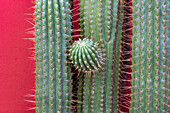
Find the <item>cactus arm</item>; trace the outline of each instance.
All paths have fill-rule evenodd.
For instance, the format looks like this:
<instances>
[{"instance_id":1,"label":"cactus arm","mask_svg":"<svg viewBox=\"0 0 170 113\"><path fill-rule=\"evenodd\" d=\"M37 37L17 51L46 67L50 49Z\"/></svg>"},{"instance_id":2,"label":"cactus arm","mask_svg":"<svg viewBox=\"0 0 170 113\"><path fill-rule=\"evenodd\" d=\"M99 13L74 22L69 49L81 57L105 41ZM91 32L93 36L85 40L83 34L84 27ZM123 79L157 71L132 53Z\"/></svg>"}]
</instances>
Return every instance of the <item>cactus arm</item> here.
<instances>
[{"instance_id":1,"label":"cactus arm","mask_svg":"<svg viewBox=\"0 0 170 113\"><path fill-rule=\"evenodd\" d=\"M147 96L146 98L146 84L147 68L148 68L147 65L147 34L148 36L147 27L148 22L147 24L148 13L147 15L148 11L147 13L148 5L147 0L142 1L144 2L143 6L144 10L143 19L143 25L145 26L142 26L143 34L144 32L142 39L143 37L142 45L143 43L142 54L142 58L143 62L142 67L143 67L142 74L142 101L141 99L142 103L141 101L142 106L141 110L142 112L146 112L146 104L147 106L146 100Z\"/></svg>"},{"instance_id":2,"label":"cactus arm","mask_svg":"<svg viewBox=\"0 0 170 113\"><path fill-rule=\"evenodd\" d=\"M84 7L84 28L85 34L85 38L89 38L90 36L90 8L91 4L90 6L90 0L85 0Z\"/></svg>"},{"instance_id":3,"label":"cactus arm","mask_svg":"<svg viewBox=\"0 0 170 113\"><path fill-rule=\"evenodd\" d=\"M70 45L69 40L70 42L71 32L71 19L70 14L71 10L69 9L70 5L68 0L64 0L65 16L67 17L65 18L66 24L66 47L67 47ZM69 48L68 47L68 49L69 49Z\"/></svg>"},{"instance_id":4,"label":"cactus arm","mask_svg":"<svg viewBox=\"0 0 170 113\"><path fill-rule=\"evenodd\" d=\"M43 3L44 11L44 37L45 41L44 39L45 43L44 41L45 45L45 51L44 49L45 53L46 53L44 59L45 57L45 78L44 76L45 80L45 90L44 101L45 99L44 104L44 106L45 112L49 112L49 33L48 24L49 26L48 21L48 0L45 0L43 1L44 5Z\"/></svg>"},{"instance_id":5,"label":"cactus arm","mask_svg":"<svg viewBox=\"0 0 170 113\"><path fill-rule=\"evenodd\" d=\"M65 33L66 37L66 45L67 49L70 49L69 44L70 46L69 40L70 42L71 32L71 23L70 12L72 11L69 10L70 4L68 0L64 0L64 4L66 19L65 17L66 25L66 35ZM71 89L72 91L71 86L71 69L70 65L71 67L69 59L67 57L67 63L68 61L67 65L66 70L67 68L67 78L66 79L68 80L67 85L68 89L67 87L67 97L66 97L68 101L67 104L67 112L69 113L71 110Z\"/></svg>"},{"instance_id":6,"label":"cactus arm","mask_svg":"<svg viewBox=\"0 0 170 113\"><path fill-rule=\"evenodd\" d=\"M142 8L141 4L141 0L139 0L138 5L137 12L139 15L137 17L137 21L136 25L137 24L137 28L139 29L135 29L139 31L138 33L137 31L137 38L136 43L137 41L136 46L137 46L136 51L135 49L137 55L136 56L136 65L137 69L136 74L136 78L132 78L135 80L137 86L140 86L141 81L140 77L141 73L141 55L142 57L141 52L142 51L141 48L142 47L141 44L142 40L141 40L143 35L142 34L141 32L142 28L142 20L140 14L141 16L141 6ZM141 93L139 92L143 89L141 87L139 88L135 88L136 96L135 101L136 99L137 103L134 103L135 107L135 110L139 111L140 112L141 112L141 108L139 107L141 103L140 96L141 98ZM141 23L139 24L138 25L137 23L138 23Z\"/></svg>"},{"instance_id":7,"label":"cactus arm","mask_svg":"<svg viewBox=\"0 0 170 113\"><path fill-rule=\"evenodd\" d=\"M89 38L91 37L94 41L99 43L99 46L101 46L101 39L103 39L104 43L104 49L103 47L101 48L106 50L105 55L106 53L105 59L106 59L105 63L106 65L104 66L105 70L99 73L100 72L96 72L90 76L92 76L92 78L86 78L85 76L85 85L86 83L86 82L92 85L92 88L88 89L84 85L84 92L87 92L92 89L92 99L89 101L92 101L92 106L91 103L89 103L92 107L92 111L95 111L100 112L101 110L105 112L111 112L111 107L110 107L112 102L111 95L112 97L111 90L112 86L111 83L113 72L112 66L113 62L112 63L113 55L113 41L115 41L115 36L116 30L118 1L119 0L110 1L100 0L96 1L88 0L82 0L80 1L80 26L84 26L84 34L85 38ZM84 47L83 50L85 54L85 56L82 60L86 59L87 61L87 65L92 69L96 68L98 64L94 64L94 66L93 67L93 62L89 62L90 60L87 55L91 53L92 49L88 47ZM90 106L85 104L87 100L89 102L88 98L85 97L88 96L84 94L83 102L87 109ZM118 96L118 88L115 87L115 94L116 92L115 99L117 94ZM117 82L117 84L114 84L118 86L118 78L118 74L117 73L117 78L115 82ZM94 61L95 56L91 56L92 60ZM103 100L103 104L99 105L102 102L97 100L102 100ZM87 82L90 81L86 79L92 79L92 81L91 82ZM119 66L116 66L117 70L119 70ZM104 90L100 89L103 85ZM99 90L95 90L98 86ZM102 80L97 82L98 81L94 79ZM117 55L117 60L119 56L120 55ZM93 10L91 11L91 13L89 9ZM121 44L117 42L118 45ZM116 100L115 107L117 102ZM120 49L118 46L116 47ZM97 94L101 94L101 96L99 95ZM84 111L87 112L88 110ZM85 19L83 20L81 20L81 19ZM100 73L104 72L103 73L103 74ZM117 52L119 51L118 49Z\"/></svg>"},{"instance_id":8,"label":"cactus arm","mask_svg":"<svg viewBox=\"0 0 170 113\"><path fill-rule=\"evenodd\" d=\"M55 96L54 100L55 102L54 106L56 110L56 112L60 111L61 108L58 107L61 105L61 101L58 100L61 99L61 94L60 96L61 88L60 86L61 82L60 77L61 79L60 72L61 71L60 68L61 65L60 58L61 57L59 53L60 53L59 46L60 46L59 43L60 45L59 40L60 42L59 35L59 28L56 27L59 26L59 17L58 12L59 14L58 5L54 5L58 3L58 1L57 0L53 0L52 5L54 7L51 7L55 9L53 11L52 9L52 14L55 14L53 15L52 16L53 20L52 23L53 27L52 32L53 32L54 48L53 48L55 59L54 57L54 62L56 62L54 66L56 66L56 68L54 68L55 75L53 79L54 81L54 86L55 84L54 89ZM59 65L59 69L58 67Z\"/></svg>"},{"instance_id":9,"label":"cactus arm","mask_svg":"<svg viewBox=\"0 0 170 113\"><path fill-rule=\"evenodd\" d=\"M102 35L104 42L113 42L113 40L115 40L116 25L118 5L118 0L109 1L109 0L108 1L102 0L102 7L101 5L102 9L102 19L101 17L102 21Z\"/></svg>"},{"instance_id":10,"label":"cactus arm","mask_svg":"<svg viewBox=\"0 0 170 113\"><path fill-rule=\"evenodd\" d=\"M92 92L93 97L92 95L93 99L92 97L92 104L93 108L92 109L94 113L98 113L103 111L101 110L102 108L101 103L102 105L102 100L101 102L102 96L102 92L101 88L102 84L102 72L100 69L99 72L95 72L95 73L92 78L93 83L92 84L92 88L93 86L92 90L93 94Z\"/></svg>"},{"instance_id":11,"label":"cactus arm","mask_svg":"<svg viewBox=\"0 0 170 113\"><path fill-rule=\"evenodd\" d=\"M57 36L57 32L59 29L58 30L56 26L59 25L59 21L57 20L58 16L57 14L56 16L57 8L55 5L57 2L55 0L51 0L51 2L49 4L49 15L52 15L50 16L49 17L49 25L50 23L49 27L50 31L49 36L50 34L50 70L51 68L50 73L50 97L49 95L50 101L49 105L50 107L50 112L55 112L59 111L59 100L58 102L59 96L58 98L59 94L59 69L56 67L61 64L58 62L59 56L57 53L59 52L58 47L58 42L57 44L58 38L60 36Z\"/></svg>"},{"instance_id":12,"label":"cactus arm","mask_svg":"<svg viewBox=\"0 0 170 113\"><path fill-rule=\"evenodd\" d=\"M101 33L102 31L102 38L104 42L105 43L106 43L105 36L105 0L102 0L101 3L101 19L102 23L101 21L102 29Z\"/></svg>"},{"instance_id":13,"label":"cactus arm","mask_svg":"<svg viewBox=\"0 0 170 113\"><path fill-rule=\"evenodd\" d=\"M158 29L156 25L157 21L157 17L156 19L157 14L156 9L157 5L156 1L153 0L152 3L150 0L148 3L150 7L148 7L148 14L149 12L148 19L151 21L148 21L148 34L151 34L149 35L148 36L148 45L147 49L148 53L148 60L147 58L148 66L148 72L146 76L147 79L146 92L147 97L146 102L147 106L146 111L155 112L156 110L155 106L157 106L157 103L155 98L157 98L157 96L155 92L156 92L157 88L155 87L156 81L156 71L155 71L157 67L156 63L157 59L156 54L158 54L158 52L156 48L158 45L156 36L157 37L158 37L156 32ZM151 29L149 29L149 26L151 26Z\"/></svg>"},{"instance_id":14,"label":"cactus arm","mask_svg":"<svg viewBox=\"0 0 170 113\"><path fill-rule=\"evenodd\" d=\"M159 32L158 37L159 35L159 70L158 74L159 78L158 95L159 104L158 105L158 113L164 112L163 111L163 91L164 93L163 86L163 78L164 74L163 76L164 68L164 52L165 54L164 49L165 51L164 46L164 37L165 39L164 34L164 11L165 9L164 4L165 0L161 0L160 2L159 0Z\"/></svg>"},{"instance_id":15,"label":"cactus arm","mask_svg":"<svg viewBox=\"0 0 170 113\"><path fill-rule=\"evenodd\" d=\"M99 0L94 0L96 1L91 1L92 3L92 12L91 16L93 16L91 18L92 22L91 20L92 31L91 29L92 36L91 37L95 42L100 41L101 38L99 32L100 34L100 25L101 27L100 23L101 19L100 21L100 12L101 14L100 9L101 1Z\"/></svg>"},{"instance_id":16,"label":"cactus arm","mask_svg":"<svg viewBox=\"0 0 170 113\"><path fill-rule=\"evenodd\" d=\"M101 35L100 37L101 27L101 0L98 0L96 10L96 15L97 13L96 17L97 15L96 20L96 26L97 30L96 28L97 32L96 30L97 34L97 38L95 40L96 42L99 41L97 42L101 41ZM94 15L93 13L92 16ZM92 21L93 23L93 18ZM100 42L99 44L101 44Z\"/></svg>"},{"instance_id":17,"label":"cactus arm","mask_svg":"<svg viewBox=\"0 0 170 113\"><path fill-rule=\"evenodd\" d=\"M169 45L170 43L169 36L170 38L169 33L169 28L170 30L169 21L169 15L170 9L168 8L169 6L170 1L168 0L166 0L166 12L165 21L166 19L165 26L165 41L166 43L165 52L166 50L165 59L166 57L165 62L165 93L164 102L165 100L164 110L165 112L169 112L170 110L169 106L168 108L169 102L169 98L168 98L170 94L169 93L170 86L169 85L170 80L169 79L169 74L170 76L169 69L170 65L169 64L169 59L167 58L170 58L169 51L170 53L170 45Z\"/></svg>"},{"instance_id":18,"label":"cactus arm","mask_svg":"<svg viewBox=\"0 0 170 113\"><path fill-rule=\"evenodd\" d=\"M109 42L111 38L109 34L110 34L110 29L111 31L110 27L110 23L111 23L110 19L111 21L111 15L108 13L111 13L110 8L111 10L111 4L112 2L108 0L108 1L103 0L101 1L102 5L101 8L102 6L102 14L101 12L102 16L102 35L104 42Z\"/></svg>"},{"instance_id":19,"label":"cactus arm","mask_svg":"<svg viewBox=\"0 0 170 113\"><path fill-rule=\"evenodd\" d=\"M152 113L153 112L157 111L155 106L157 106L156 98L157 98L156 92L157 88L155 85L156 83L156 71L154 71L158 68L156 62L158 59L156 55L157 53L158 55L158 50L155 48L159 45L158 44L157 40L158 34L155 32L158 31L158 28L156 24L158 21L158 19L156 17L158 14L155 7L158 7L157 1L153 0L151 3L151 16L150 14L151 22L151 28L150 33L151 31L150 35L151 33L151 46L148 47L152 47L148 49L152 50L150 55L151 61L150 75L151 77L151 94L149 95L153 95L151 97L149 109Z\"/></svg>"},{"instance_id":20,"label":"cactus arm","mask_svg":"<svg viewBox=\"0 0 170 113\"><path fill-rule=\"evenodd\" d=\"M135 43L137 39L137 33L138 33L139 36L140 34L140 32L139 32L136 33L137 28L139 30L140 28L141 30L141 26L138 26L141 24L137 24L137 19L140 23L141 19L140 21L140 16L138 16L135 14L137 9L137 5L139 7L138 10L140 12L139 10L141 9L141 4L140 2L142 1L138 0L138 3L137 0L133 0L132 2L133 8L133 14L132 12L133 16L132 14L133 18L133 27L137 26L138 27L135 29L133 29L132 44L132 56L138 56L137 57L139 60L140 58L141 57L136 55L138 55L141 53L136 53L140 51L140 45L136 47L136 45L138 44ZM135 71L138 65L137 64L141 61L136 61L136 58L134 57L132 57L132 64L136 64L134 65L132 65L132 69L133 73L132 72L133 77L132 75L131 86L132 84L131 92L132 96L131 94L131 102L130 107L131 105L130 112L133 113L134 113L134 109L136 108L136 105L138 109L138 105L136 103L135 105L134 98L135 100L139 98L138 97L139 93L136 94L136 98L134 94L135 91L138 92L139 92L138 90L139 88L135 90L135 81L136 81L137 85L138 83L138 82L140 79L135 80L136 75L137 77L138 75L138 73L135 73ZM139 39L138 43L139 45L139 41L140 41ZM138 48L139 51L137 51ZM136 51L135 49L136 48ZM140 71L139 72L140 74Z\"/></svg>"},{"instance_id":21,"label":"cactus arm","mask_svg":"<svg viewBox=\"0 0 170 113\"><path fill-rule=\"evenodd\" d=\"M56 67L55 60L56 62L56 56L54 55L55 53L54 54L55 50L54 51L55 47L55 31L54 16L53 18L54 14L53 0L50 2L48 2L48 6L49 12L48 12L49 14L47 15L51 15L53 16L49 16L49 21L48 19L50 25L48 26L51 31L50 33L49 31L49 51L50 49L49 56L50 60L49 61L49 79L50 77L49 82L49 86L50 84L49 91L49 112L53 111L56 112L55 105L56 107L55 98L56 100L54 93L52 93L56 91L54 89L56 88L53 86L56 86L56 84L54 80L55 80L55 76L52 75L55 75Z\"/></svg>"},{"instance_id":22,"label":"cactus arm","mask_svg":"<svg viewBox=\"0 0 170 113\"><path fill-rule=\"evenodd\" d=\"M153 85L154 81L153 82L151 78L152 76L153 75L149 76L149 74L151 71L150 65L151 67L151 64L154 69L154 62L152 62L149 60L148 59L152 57L150 56L152 56L154 52L150 52L151 49L155 49L149 44L152 43L152 36L150 35L151 33L151 29L150 31L149 26L151 26L151 22L153 21L148 21L149 20L151 19L150 12L152 15L151 8L149 6L151 5L151 1L147 1L147 10L146 8L147 12L147 25L146 24L147 32L147 38L145 37L147 41L147 60L146 58L147 66L147 71L145 77L146 75L146 90L145 88L146 92L146 100L145 98L146 102L146 111L151 111L152 107L151 108L153 101L152 99L150 102L149 98L150 99L149 95L153 95L151 94L153 89L152 88L152 83ZM153 2L152 2L153 4L155 3ZM155 59L152 60L155 61Z\"/></svg>"},{"instance_id":23,"label":"cactus arm","mask_svg":"<svg viewBox=\"0 0 170 113\"><path fill-rule=\"evenodd\" d=\"M102 72L100 69L97 73L96 71L92 76L92 93L93 91L92 96L92 110L94 113L98 113L103 111L102 108L102 100L101 102L102 98L102 94L103 96L102 91ZM100 35L101 21L100 17L101 11L100 7L101 5L101 1L99 0L96 0L92 1L92 24L91 22L92 29L92 33L91 31L92 35L91 37L95 42L99 42L99 47L101 43L100 42L101 38ZM95 50L94 51L95 53Z\"/></svg>"},{"instance_id":24,"label":"cactus arm","mask_svg":"<svg viewBox=\"0 0 170 113\"><path fill-rule=\"evenodd\" d=\"M48 27L50 32L49 33L49 65L50 63L49 68L49 112L53 110L55 111L54 105L52 104L54 101L53 97L54 99L54 92L53 94L54 89L53 86L54 88L53 83L54 85L53 81L53 77L56 78L52 75L54 75L53 68L54 70L54 63L52 59L52 58L56 56L53 56L53 46L54 48L53 43L52 35L53 35L51 31L50 30L52 29L52 25L51 27L50 25L52 22L52 16L49 16L48 21L49 21L49 25ZM48 10L51 10L47 13L50 13L47 15L51 15L51 11L53 10L51 6L51 2L53 1L50 2L49 0L48 5Z\"/></svg>"},{"instance_id":25,"label":"cactus arm","mask_svg":"<svg viewBox=\"0 0 170 113\"><path fill-rule=\"evenodd\" d=\"M97 5L98 1L96 0L94 1L92 1L92 38L96 40L97 38L97 20L98 22L97 17Z\"/></svg>"},{"instance_id":26,"label":"cactus arm","mask_svg":"<svg viewBox=\"0 0 170 113\"><path fill-rule=\"evenodd\" d=\"M34 7L36 7L35 12L35 18L36 16L35 25L35 31L36 31L35 35L36 39L35 37L36 45L36 56L39 56L37 57L36 58L36 98L37 96L36 100L38 100L37 103L38 108L36 110L37 113L42 113L42 99L43 99L42 95L43 89L42 91L43 87L43 62L42 62L43 60L42 45L43 47L42 42L42 35L43 33L41 25L42 27L42 13L38 13L38 12L42 12L42 0L37 0L36 4L38 4Z\"/></svg>"},{"instance_id":27,"label":"cactus arm","mask_svg":"<svg viewBox=\"0 0 170 113\"><path fill-rule=\"evenodd\" d=\"M102 3L101 10L102 29L102 38L104 42L104 49L106 50L106 54L105 59L106 57L104 68L105 77L104 84L104 95L103 108L103 112L110 112L111 108L110 109L111 103L111 80L113 72L112 66L113 62L112 63L113 55L113 40L115 40L116 25L114 20L117 19L117 15L118 1L116 0L112 1L108 1L102 0L101 3ZM112 19L111 16L109 13L113 14L112 15ZM110 23L112 23L112 26L110 26ZM112 10L110 9L113 8ZM111 35L110 33L111 31ZM111 7L112 6L114 7ZM111 27L108 27L109 26Z\"/></svg>"},{"instance_id":28,"label":"cactus arm","mask_svg":"<svg viewBox=\"0 0 170 113\"><path fill-rule=\"evenodd\" d=\"M106 55L107 53L106 57L105 66L104 65L105 71L104 69L105 73L105 77L104 84L105 82L104 91L104 104L103 109L104 107L104 113L106 113L110 112L111 107L110 109L111 103L111 97L110 99L111 95L111 80L113 71L112 68L112 60L110 62L109 59L112 59L113 54L113 44L109 44L105 47L106 51Z\"/></svg>"},{"instance_id":29,"label":"cactus arm","mask_svg":"<svg viewBox=\"0 0 170 113\"><path fill-rule=\"evenodd\" d=\"M132 47L132 72L133 70L132 77L132 81L131 86L132 84L131 93L132 91L131 101L131 105L130 112L132 113L136 112L137 108L140 112L145 112L146 104L146 85L147 67L148 63L147 65L147 38L148 34L147 27L147 22L148 14L147 10L148 4L146 0L140 1L133 1L133 28ZM142 34L140 34L139 30L140 30L144 33ZM143 8L143 12L141 12L140 8ZM139 5L139 8L137 13L136 11ZM140 16L143 16L142 21ZM141 15L136 14L139 12ZM141 95L140 100L139 98L141 92ZM141 66L142 70L138 68L140 68ZM141 107L137 106L140 105L141 105ZM139 76L140 74L140 78L138 78ZM137 23L140 22L139 24ZM142 45L144 46L139 46ZM140 86L139 84L140 82ZM137 100L138 98L139 100ZM141 24L142 23L144 24ZM145 26L142 26L143 25ZM140 45L137 45L138 44ZM137 51L138 50L140 51ZM138 103L140 104L137 104Z\"/></svg>"},{"instance_id":30,"label":"cactus arm","mask_svg":"<svg viewBox=\"0 0 170 113\"><path fill-rule=\"evenodd\" d=\"M65 57L66 51L66 47L65 49L66 45L65 40L66 40L65 33L65 26L64 19L65 21L64 13L64 9L63 11L64 7L63 2L64 1L58 0L59 16L60 22L59 20L60 26L60 44L61 60L61 89L62 95L61 93L62 103L61 101L62 108L61 112L64 113L66 112L66 104L67 106L66 99L66 90L67 92L66 87L67 83L66 82L66 78L67 80L66 75L66 71L67 71L65 67L66 67L66 61L65 63L66 59L66 55Z\"/></svg>"},{"instance_id":31,"label":"cactus arm","mask_svg":"<svg viewBox=\"0 0 170 113\"><path fill-rule=\"evenodd\" d=\"M111 3L111 12L110 19L111 17L110 27L111 31L110 29L110 34L111 42L115 41L115 35L117 28L116 30L117 19L118 15L117 14L118 10L118 6L119 0L112 0ZM120 25L119 24L117 24L122 27L120 23Z\"/></svg>"},{"instance_id":32,"label":"cactus arm","mask_svg":"<svg viewBox=\"0 0 170 113\"><path fill-rule=\"evenodd\" d=\"M132 56L137 56L131 61L136 61L135 63L136 69L136 73L135 70L133 74L136 74L136 76L134 75L132 79L134 80L135 84L133 85L134 87L132 88L135 88L135 92L137 92L136 95L134 95L134 92L132 92L132 95L135 96L135 100L133 104L134 104L134 108L136 109L133 109L138 111L138 109L141 113L141 110L139 106L141 103L140 99L141 93L140 94L141 88L141 86L140 88L136 88L135 85L138 86L140 86L141 80L140 78L141 72L140 70L141 66L141 62L140 64L141 58L141 42L142 36L141 32L137 32L137 31L141 31L142 28L141 23L142 19L141 21L141 6L142 8L141 4L141 0L139 0L135 2L138 2L137 5L133 5L136 6L136 9L133 9L138 12L134 12L132 13L137 13L136 16L133 21L136 21L134 27L137 27L134 32L135 32L134 36L136 39L133 44L135 44L136 47L134 47L133 52L134 52L137 54ZM135 42L136 40L136 44ZM138 14L140 15L137 15ZM138 24L139 23L141 24Z\"/></svg>"}]
</instances>

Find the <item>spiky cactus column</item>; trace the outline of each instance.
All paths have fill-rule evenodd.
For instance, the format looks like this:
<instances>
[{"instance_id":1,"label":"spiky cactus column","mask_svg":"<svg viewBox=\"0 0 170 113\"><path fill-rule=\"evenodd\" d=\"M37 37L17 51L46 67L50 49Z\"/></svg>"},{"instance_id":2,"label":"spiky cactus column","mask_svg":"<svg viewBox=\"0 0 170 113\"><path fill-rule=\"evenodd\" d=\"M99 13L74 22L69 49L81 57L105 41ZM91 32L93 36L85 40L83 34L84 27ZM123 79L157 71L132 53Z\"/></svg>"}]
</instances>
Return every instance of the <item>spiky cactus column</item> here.
<instances>
[{"instance_id":1,"label":"spiky cactus column","mask_svg":"<svg viewBox=\"0 0 170 113\"><path fill-rule=\"evenodd\" d=\"M119 67L120 45L121 32L121 27L122 21L118 21L117 20L118 6L119 1L117 0L80 0L80 26L82 31L81 32L81 38L87 38L99 43L99 47L102 51L103 58L104 62L104 64L102 67L103 70L99 69L99 70L93 73L86 73L84 79L83 92L84 90L83 97L83 103L79 102L81 103L77 111L87 113L93 112L96 113L102 112L106 113L113 112L117 112L118 108L117 109L118 99L118 87ZM116 36L118 37L115 37L116 31L118 31ZM118 27L116 27L117 21L118 22ZM119 19L122 19L121 15ZM81 98L78 100L82 100ZM81 106L82 103L83 106ZM114 55L113 53L114 50ZM113 86L114 83L114 88Z\"/></svg>"},{"instance_id":2,"label":"spiky cactus column","mask_svg":"<svg viewBox=\"0 0 170 113\"><path fill-rule=\"evenodd\" d=\"M38 0L36 1L35 12L35 21L36 49L36 75L37 73L36 80L36 101L37 101L36 105L37 107L36 112L39 113L44 113L42 112L49 113L58 113L56 112L60 111L63 113L70 112L71 92L71 72L69 64L66 63L69 62L67 58L67 49L69 45L68 41L70 40L69 38L71 33L70 30L70 19L69 12L70 14L69 6L69 2L66 0Z\"/></svg>"},{"instance_id":3,"label":"spiky cactus column","mask_svg":"<svg viewBox=\"0 0 170 113\"><path fill-rule=\"evenodd\" d=\"M147 0L133 0L133 35L132 46L133 50L132 51L132 62L133 68L132 66L133 71L132 76L132 86L131 91L132 91L130 112L133 113L139 112L144 113L150 112L153 113L166 113L170 112L168 107L169 103L168 101L169 99L169 72L168 70L169 66L168 60L169 56L169 41L168 36L169 38L168 28L169 30L168 23L168 17L169 11L168 7L169 1L167 0L158 0L160 1L154 0L149 1Z\"/></svg>"}]
</instances>

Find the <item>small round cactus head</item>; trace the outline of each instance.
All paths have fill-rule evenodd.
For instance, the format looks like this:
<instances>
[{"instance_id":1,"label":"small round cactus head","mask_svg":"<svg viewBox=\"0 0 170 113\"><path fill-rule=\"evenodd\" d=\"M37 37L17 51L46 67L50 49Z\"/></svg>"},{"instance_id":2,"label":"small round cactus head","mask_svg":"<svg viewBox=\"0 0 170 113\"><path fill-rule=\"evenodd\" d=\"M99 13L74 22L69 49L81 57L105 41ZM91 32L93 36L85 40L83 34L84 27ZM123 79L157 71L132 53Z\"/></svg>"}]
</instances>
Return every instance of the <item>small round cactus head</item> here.
<instances>
[{"instance_id":1,"label":"small round cactus head","mask_svg":"<svg viewBox=\"0 0 170 113\"><path fill-rule=\"evenodd\" d=\"M101 68L103 63L102 62L102 56L100 48L99 49L97 43L95 43L90 39L86 39L86 38L82 40L80 39L79 41L75 41L71 47L69 55L70 55L70 60L71 58L72 62L77 69L81 71L88 72L94 72L100 69Z\"/></svg>"}]
</instances>

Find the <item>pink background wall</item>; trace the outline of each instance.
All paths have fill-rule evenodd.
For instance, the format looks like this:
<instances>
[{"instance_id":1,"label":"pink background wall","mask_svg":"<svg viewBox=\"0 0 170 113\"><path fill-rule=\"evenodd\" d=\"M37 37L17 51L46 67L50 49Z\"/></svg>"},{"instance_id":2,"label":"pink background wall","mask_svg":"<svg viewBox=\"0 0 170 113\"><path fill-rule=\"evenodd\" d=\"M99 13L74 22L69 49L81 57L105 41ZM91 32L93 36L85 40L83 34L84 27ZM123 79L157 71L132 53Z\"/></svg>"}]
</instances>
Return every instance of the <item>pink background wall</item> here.
<instances>
[{"instance_id":1,"label":"pink background wall","mask_svg":"<svg viewBox=\"0 0 170 113\"><path fill-rule=\"evenodd\" d=\"M27 97L26 95L30 94L34 94L34 90L35 74L33 73L35 69L35 60L31 60L27 59L33 55L34 55L33 50L29 50L28 48L34 47L34 42L28 40L24 40L24 38L34 37L32 36L34 35L29 35L25 33L27 28L29 28L34 27L24 19L29 18L34 18L31 16L27 16L24 14L33 13L34 9L28 9L30 8L34 5L32 1L33 0L0 0L0 113L35 113L35 110L27 110L36 106L32 103L25 101L26 100L30 100L35 101L34 97Z\"/></svg>"}]
</instances>

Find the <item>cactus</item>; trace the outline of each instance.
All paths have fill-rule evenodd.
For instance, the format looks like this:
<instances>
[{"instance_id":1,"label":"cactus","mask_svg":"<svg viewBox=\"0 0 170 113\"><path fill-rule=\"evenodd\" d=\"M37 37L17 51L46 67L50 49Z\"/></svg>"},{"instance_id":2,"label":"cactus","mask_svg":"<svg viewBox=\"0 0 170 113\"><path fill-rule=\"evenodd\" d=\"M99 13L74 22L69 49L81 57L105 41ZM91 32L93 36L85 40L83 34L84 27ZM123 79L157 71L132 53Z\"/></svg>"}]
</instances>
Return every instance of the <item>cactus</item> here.
<instances>
[{"instance_id":1,"label":"cactus","mask_svg":"<svg viewBox=\"0 0 170 113\"><path fill-rule=\"evenodd\" d=\"M80 0L80 19L81 37L79 38L87 38L99 43L100 50L101 48L102 50L103 64L102 70L99 70L93 73L85 73L83 83L84 81L83 87L83 103L81 103L79 108L78 109L79 113L82 112L87 113L92 112L97 113L102 112L106 113L113 112L117 112L118 108L118 86L119 68L120 46L121 32L122 16L120 13L119 17L119 21L117 21L118 19L117 12L118 14L118 5L119 1L117 0L107 0L109 1L101 0ZM82 79L80 79L79 83L82 83ZM79 98L79 100L82 100L82 98ZM118 27L115 25L118 24Z\"/></svg>"},{"instance_id":2,"label":"cactus","mask_svg":"<svg viewBox=\"0 0 170 113\"><path fill-rule=\"evenodd\" d=\"M93 72L98 71L98 69L102 67L102 58L101 51L98 47L97 44L93 43L92 41L88 39L82 39L84 40L79 39L81 40L75 42L72 46L70 50L70 54L72 62L79 71L82 71L87 73L88 72Z\"/></svg>"},{"instance_id":3,"label":"cactus","mask_svg":"<svg viewBox=\"0 0 170 113\"><path fill-rule=\"evenodd\" d=\"M159 112L169 112L169 60L169 31L168 21L169 15L168 0L161 0L158 2L155 0L132 0L132 7L129 6L131 0L81 0L77 7L74 9L71 8L71 0L37 0L35 7L35 18L36 66L36 113L68 113L73 112L82 113L115 113L123 111L122 108L125 107L132 113L140 112L144 113L149 112L155 113ZM123 85L125 81L131 84L131 101L129 95L123 95L122 92L130 88ZM127 45L131 48L131 35L127 32L131 32L130 23L133 20L132 51L128 51ZM74 29L72 25L72 21L79 21L79 25L80 29ZM79 31L79 40L72 42L73 38L78 37L71 34L76 31ZM124 80L125 77L132 75L132 80ZM132 73L130 73L131 65L127 65L132 61ZM75 20L72 17L79 15L79 19ZM74 10L79 10L79 13L73 14ZM133 9L132 18L129 8ZM131 57L130 53L132 53L132 60L127 56ZM123 103L124 99L128 99Z\"/></svg>"},{"instance_id":4,"label":"cactus","mask_svg":"<svg viewBox=\"0 0 170 113\"><path fill-rule=\"evenodd\" d=\"M115 37L117 26L118 0L108 1L92 1L90 0L80 1L80 18L85 18L80 21L81 35L82 40L77 41L72 44L68 42L71 40L71 29L69 3L67 0L37 0L35 10L35 16L36 54L36 92L37 108L37 112L70 112L71 104L71 65L74 64L79 71L79 91L79 98L78 102L81 107L78 106L78 111L89 112L111 112L111 110L117 111L118 89L117 87L118 83L118 75L119 65L114 63L119 63L120 45L121 32ZM115 48L116 53L117 54L113 55L113 48ZM121 25L117 29L121 31ZM114 57L117 61L113 61ZM112 99L115 99L114 104ZM82 81L85 84L81 84ZM83 87L83 92L81 91ZM113 88L113 84L115 85ZM69 56L71 59L70 61Z\"/></svg>"},{"instance_id":5,"label":"cactus","mask_svg":"<svg viewBox=\"0 0 170 113\"><path fill-rule=\"evenodd\" d=\"M168 113L169 111L168 105L169 105L168 98L169 100L169 73L168 69L169 65L168 61L169 55L169 41L168 36L169 38L168 28L169 30L168 23L169 11L168 7L169 1L167 0L158 0L160 1L152 0L151 1L145 0L133 0L133 27L132 50L132 70L133 70L132 74L131 103L130 112L133 113L140 112L144 113L148 112L155 113L164 113L162 112Z\"/></svg>"},{"instance_id":6,"label":"cactus","mask_svg":"<svg viewBox=\"0 0 170 113\"><path fill-rule=\"evenodd\" d=\"M69 60L67 57L67 48L68 50L70 44L69 43L71 32L70 15L69 2L66 0L63 1L59 0L38 0L36 1L35 12L35 30L36 40L35 38L36 44L36 75L37 73L36 80L36 99L37 103L36 105L37 107L36 112L39 113L45 112L46 113L53 112L57 113L58 111L65 112L70 112L71 108L71 70L69 62Z\"/></svg>"}]
</instances>

